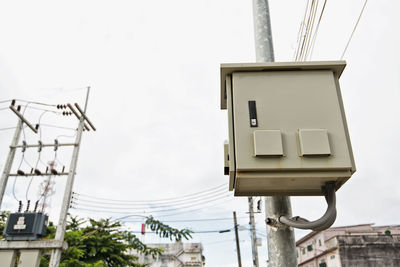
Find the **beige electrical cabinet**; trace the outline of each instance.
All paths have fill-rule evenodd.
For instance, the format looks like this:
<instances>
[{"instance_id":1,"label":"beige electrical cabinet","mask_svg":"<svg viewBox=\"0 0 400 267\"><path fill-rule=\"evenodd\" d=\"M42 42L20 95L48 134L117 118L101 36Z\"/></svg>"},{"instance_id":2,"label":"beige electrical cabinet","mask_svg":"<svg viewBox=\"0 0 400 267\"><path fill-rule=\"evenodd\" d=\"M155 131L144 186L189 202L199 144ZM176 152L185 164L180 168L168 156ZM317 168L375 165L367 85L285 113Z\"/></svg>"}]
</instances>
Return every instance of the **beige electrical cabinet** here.
<instances>
[{"instance_id":1,"label":"beige electrical cabinet","mask_svg":"<svg viewBox=\"0 0 400 267\"><path fill-rule=\"evenodd\" d=\"M241 64L221 64L221 109L228 109L229 141L225 146L225 172L230 178L229 186L236 196L301 195L322 195L321 186L330 181L336 181L337 189L355 173L355 166L338 80L345 66L345 61L328 62L253 63Z\"/></svg>"}]
</instances>

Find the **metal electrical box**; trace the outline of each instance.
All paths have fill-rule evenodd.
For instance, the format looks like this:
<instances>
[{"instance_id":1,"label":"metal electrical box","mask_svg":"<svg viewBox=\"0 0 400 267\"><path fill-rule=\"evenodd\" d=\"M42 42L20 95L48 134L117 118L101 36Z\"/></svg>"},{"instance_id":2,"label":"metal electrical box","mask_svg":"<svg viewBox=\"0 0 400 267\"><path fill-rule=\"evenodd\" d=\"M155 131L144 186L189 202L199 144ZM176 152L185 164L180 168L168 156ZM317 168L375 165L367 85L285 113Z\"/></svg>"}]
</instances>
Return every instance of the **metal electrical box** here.
<instances>
[{"instance_id":1,"label":"metal electrical box","mask_svg":"<svg viewBox=\"0 0 400 267\"><path fill-rule=\"evenodd\" d=\"M4 232L5 238L8 241L39 240L46 235L47 229L48 215L42 213L32 212L26 212L22 213L11 213L7 221Z\"/></svg>"},{"instance_id":2,"label":"metal electrical box","mask_svg":"<svg viewBox=\"0 0 400 267\"><path fill-rule=\"evenodd\" d=\"M225 147L225 174L229 174L230 178L229 186L236 196L301 195L322 195L321 188L327 181L335 181L337 189L355 173L355 166L338 80L345 66L345 61L328 62L250 63L242 64L221 64L221 109L228 109L229 142Z\"/></svg>"}]
</instances>

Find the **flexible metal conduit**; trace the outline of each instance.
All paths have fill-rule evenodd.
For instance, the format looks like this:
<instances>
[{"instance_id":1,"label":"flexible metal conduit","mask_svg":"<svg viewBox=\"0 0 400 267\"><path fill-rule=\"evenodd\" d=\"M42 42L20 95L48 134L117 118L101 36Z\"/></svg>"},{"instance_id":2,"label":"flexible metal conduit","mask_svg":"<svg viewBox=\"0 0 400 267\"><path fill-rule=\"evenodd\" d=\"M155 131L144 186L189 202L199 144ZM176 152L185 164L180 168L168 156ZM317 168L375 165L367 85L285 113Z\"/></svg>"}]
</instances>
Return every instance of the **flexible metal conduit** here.
<instances>
[{"instance_id":1,"label":"flexible metal conduit","mask_svg":"<svg viewBox=\"0 0 400 267\"><path fill-rule=\"evenodd\" d=\"M324 215L319 219L315 221L311 221L311 222L306 219L302 218L298 216L292 218L288 218L284 216L280 216L278 220L282 224L296 228L303 229L308 229L316 231L321 231L327 229L335 222L336 216L336 205L335 186L335 182L330 182L325 184L323 188L324 195L328 205L328 207Z\"/></svg>"}]
</instances>

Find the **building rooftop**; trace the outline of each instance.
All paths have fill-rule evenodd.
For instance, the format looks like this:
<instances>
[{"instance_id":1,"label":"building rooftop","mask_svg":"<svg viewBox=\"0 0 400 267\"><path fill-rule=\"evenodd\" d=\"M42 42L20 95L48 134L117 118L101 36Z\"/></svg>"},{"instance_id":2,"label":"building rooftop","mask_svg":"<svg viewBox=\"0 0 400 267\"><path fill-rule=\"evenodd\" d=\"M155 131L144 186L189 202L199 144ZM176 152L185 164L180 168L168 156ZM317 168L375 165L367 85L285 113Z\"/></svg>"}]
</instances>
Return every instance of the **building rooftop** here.
<instances>
[{"instance_id":1,"label":"building rooftop","mask_svg":"<svg viewBox=\"0 0 400 267\"><path fill-rule=\"evenodd\" d=\"M379 229L386 228L400 228L400 225L392 225L376 226L372 226L376 223L368 223L364 224L359 224L355 225L343 226L332 227L326 230L322 231L313 231L296 241L296 245L298 245L309 239L319 233L324 232L333 232L342 230L346 230L346 232L357 233L357 232L362 233L371 232L371 233L375 232Z\"/></svg>"}]
</instances>

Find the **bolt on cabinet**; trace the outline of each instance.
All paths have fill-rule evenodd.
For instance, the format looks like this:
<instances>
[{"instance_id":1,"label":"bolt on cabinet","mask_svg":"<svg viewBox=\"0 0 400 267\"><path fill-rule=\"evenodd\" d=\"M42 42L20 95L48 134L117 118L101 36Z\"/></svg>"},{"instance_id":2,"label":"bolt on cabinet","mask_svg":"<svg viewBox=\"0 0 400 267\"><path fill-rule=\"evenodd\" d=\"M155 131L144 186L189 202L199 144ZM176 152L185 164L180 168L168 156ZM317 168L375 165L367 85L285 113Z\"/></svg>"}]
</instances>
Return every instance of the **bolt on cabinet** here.
<instances>
[{"instance_id":1,"label":"bolt on cabinet","mask_svg":"<svg viewBox=\"0 0 400 267\"><path fill-rule=\"evenodd\" d=\"M229 187L238 196L265 195L322 195L321 187L327 182L335 181L337 190L356 171L338 80L345 66L343 61L329 62L254 63L240 64L221 64L221 109L228 109L229 141L225 146L225 174L229 175Z\"/></svg>"}]
</instances>

